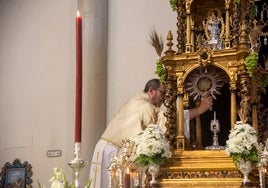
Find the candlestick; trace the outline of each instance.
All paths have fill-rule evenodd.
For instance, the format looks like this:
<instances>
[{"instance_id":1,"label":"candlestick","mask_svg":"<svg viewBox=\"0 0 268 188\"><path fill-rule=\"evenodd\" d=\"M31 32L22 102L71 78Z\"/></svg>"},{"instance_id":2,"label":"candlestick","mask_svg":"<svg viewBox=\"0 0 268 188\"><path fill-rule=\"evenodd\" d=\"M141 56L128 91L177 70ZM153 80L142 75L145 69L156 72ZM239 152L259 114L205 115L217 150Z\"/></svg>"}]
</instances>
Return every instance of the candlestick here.
<instances>
[{"instance_id":1,"label":"candlestick","mask_svg":"<svg viewBox=\"0 0 268 188\"><path fill-rule=\"evenodd\" d=\"M82 129L81 125L82 113L82 19L78 10L76 20L76 101L75 120L75 142L80 142L81 144L81 137Z\"/></svg>"},{"instance_id":2,"label":"candlestick","mask_svg":"<svg viewBox=\"0 0 268 188\"><path fill-rule=\"evenodd\" d=\"M74 180L75 188L80 188L79 175L80 177L80 171L85 165L86 164L84 160L80 158L81 154L81 136L82 130L81 126L82 112L82 20L78 10L76 20L76 94L76 98L75 103L76 101L75 108L75 133L74 154L74 158L68 163L71 168L73 169L74 175Z\"/></svg>"},{"instance_id":3,"label":"candlestick","mask_svg":"<svg viewBox=\"0 0 268 188\"><path fill-rule=\"evenodd\" d=\"M73 170L74 175L73 178L74 176L74 181L73 181L75 185L75 188L80 188L79 175L80 177L80 171L86 164L86 162L82 159L80 158L81 154L81 143L77 142L75 142L74 147L74 158L68 163L69 165Z\"/></svg>"},{"instance_id":4,"label":"candlestick","mask_svg":"<svg viewBox=\"0 0 268 188\"><path fill-rule=\"evenodd\" d=\"M130 175L131 174L127 173L125 175L124 188L130 188Z\"/></svg>"}]
</instances>

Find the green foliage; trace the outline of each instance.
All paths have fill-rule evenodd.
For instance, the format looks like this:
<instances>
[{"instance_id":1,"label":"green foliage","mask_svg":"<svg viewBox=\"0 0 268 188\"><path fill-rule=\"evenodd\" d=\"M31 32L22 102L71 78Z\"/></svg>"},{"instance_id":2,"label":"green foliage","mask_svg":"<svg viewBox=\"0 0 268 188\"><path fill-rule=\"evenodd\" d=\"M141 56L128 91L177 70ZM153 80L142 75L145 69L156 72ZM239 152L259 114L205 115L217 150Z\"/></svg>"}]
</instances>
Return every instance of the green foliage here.
<instances>
[{"instance_id":1,"label":"green foliage","mask_svg":"<svg viewBox=\"0 0 268 188\"><path fill-rule=\"evenodd\" d=\"M141 154L135 159L134 163L138 164L142 166L146 166L150 164L159 164L159 165L166 161L167 159L167 158L162 156L164 152L164 150L161 151L163 152L153 155L155 156L150 157L152 156L146 156L148 155Z\"/></svg>"},{"instance_id":2,"label":"green foliage","mask_svg":"<svg viewBox=\"0 0 268 188\"><path fill-rule=\"evenodd\" d=\"M247 72L251 78L253 75L253 73L258 64L258 60L259 56L257 52L252 52L246 57L245 61L245 65L246 65ZM268 75L264 75L263 79L262 88L262 92L266 93L265 87L266 88L268 85Z\"/></svg>"},{"instance_id":3,"label":"green foliage","mask_svg":"<svg viewBox=\"0 0 268 188\"><path fill-rule=\"evenodd\" d=\"M256 52L252 52L246 57L245 61L245 65L246 65L247 72L251 78L253 75L253 73L258 63L258 53Z\"/></svg>"},{"instance_id":4,"label":"green foliage","mask_svg":"<svg viewBox=\"0 0 268 188\"><path fill-rule=\"evenodd\" d=\"M237 163L237 161L243 159L241 160L247 161L249 160L255 163L257 163L259 159L258 158L258 152L256 147L254 147L251 149L249 154L239 153L234 153L230 155L234 158L233 159L234 163Z\"/></svg>"},{"instance_id":5,"label":"green foliage","mask_svg":"<svg viewBox=\"0 0 268 188\"><path fill-rule=\"evenodd\" d=\"M177 10L177 2L178 4L179 0L169 0L170 5L172 10L175 11Z\"/></svg>"},{"instance_id":6,"label":"green foliage","mask_svg":"<svg viewBox=\"0 0 268 188\"><path fill-rule=\"evenodd\" d=\"M166 77L166 70L164 66L165 65L163 65L161 60L157 60L156 65L155 75L156 74L157 74L159 78L161 84L162 83L165 81Z\"/></svg>"}]
</instances>

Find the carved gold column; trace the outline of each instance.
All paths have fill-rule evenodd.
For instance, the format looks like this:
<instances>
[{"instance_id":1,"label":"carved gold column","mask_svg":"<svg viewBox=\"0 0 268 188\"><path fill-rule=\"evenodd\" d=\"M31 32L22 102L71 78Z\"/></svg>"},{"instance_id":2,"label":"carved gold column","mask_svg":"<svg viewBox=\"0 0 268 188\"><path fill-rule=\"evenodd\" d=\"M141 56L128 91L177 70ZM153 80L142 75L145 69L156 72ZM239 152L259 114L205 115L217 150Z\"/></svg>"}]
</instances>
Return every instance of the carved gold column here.
<instances>
[{"instance_id":1,"label":"carved gold column","mask_svg":"<svg viewBox=\"0 0 268 188\"><path fill-rule=\"evenodd\" d=\"M251 111L250 102L250 97L249 84L250 86L248 74L247 74L244 69L240 75L241 90L241 100L240 104L241 108L242 120L244 123L250 123L250 109Z\"/></svg>"},{"instance_id":2,"label":"carved gold column","mask_svg":"<svg viewBox=\"0 0 268 188\"><path fill-rule=\"evenodd\" d=\"M256 131L257 129L258 131L258 124L257 109L257 105L255 104L253 104L251 108L252 110L252 125Z\"/></svg>"},{"instance_id":3,"label":"carved gold column","mask_svg":"<svg viewBox=\"0 0 268 188\"><path fill-rule=\"evenodd\" d=\"M233 84L231 84L231 89L230 88L231 92L231 127L232 129L237 120L237 109L236 105L237 107L236 100L236 89L235 91L234 87L232 87Z\"/></svg>"},{"instance_id":4,"label":"carved gold column","mask_svg":"<svg viewBox=\"0 0 268 188\"><path fill-rule=\"evenodd\" d=\"M237 103L236 99L237 85L237 79L238 77L237 72L238 68L237 61L232 61L228 63L229 71L230 69L230 80L229 85L230 83L231 102L230 116L231 118L230 120L231 126L232 129L237 120Z\"/></svg>"},{"instance_id":5,"label":"carved gold column","mask_svg":"<svg viewBox=\"0 0 268 188\"><path fill-rule=\"evenodd\" d=\"M251 96L251 101L252 119L252 126L256 129L254 130L258 130L258 124L259 126L258 117L258 108L260 104L260 97L262 85L263 82L261 81L263 80L262 75L259 71L255 71L255 73L251 80L252 84L250 96Z\"/></svg>"},{"instance_id":6,"label":"carved gold column","mask_svg":"<svg viewBox=\"0 0 268 188\"><path fill-rule=\"evenodd\" d=\"M230 15L229 8L231 0L225 0L225 4L226 14L225 18L226 20L225 27L226 25L225 32L226 32L225 35L225 49L229 49L230 47Z\"/></svg>"},{"instance_id":7,"label":"carved gold column","mask_svg":"<svg viewBox=\"0 0 268 188\"><path fill-rule=\"evenodd\" d=\"M177 113L178 121L177 126L178 130L177 141L177 150L184 150L185 146L185 140L183 132L184 134L184 117L183 100L183 95L181 94L179 94L178 103L178 109Z\"/></svg>"},{"instance_id":8,"label":"carved gold column","mask_svg":"<svg viewBox=\"0 0 268 188\"><path fill-rule=\"evenodd\" d=\"M184 19L185 13L185 9L184 2L182 1L178 1L177 10L177 40L178 42L177 47L178 49L177 54L182 54L185 50L185 17Z\"/></svg>"},{"instance_id":9,"label":"carved gold column","mask_svg":"<svg viewBox=\"0 0 268 188\"><path fill-rule=\"evenodd\" d=\"M176 76L173 76L172 67L168 66L166 66L167 71L169 72L168 76L166 80L166 99L164 103L165 106L167 110L166 110L165 114L164 114L167 120L166 124L165 125L167 129L165 134L166 138L170 143L171 148L172 150L177 147L175 147L176 143L177 132L176 117L177 115L176 110L177 112L176 103L176 79L173 78Z\"/></svg>"},{"instance_id":10,"label":"carved gold column","mask_svg":"<svg viewBox=\"0 0 268 188\"><path fill-rule=\"evenodd\" d=\"M249 46L247 39L247 33L246 28L247 30L245 21L242 21L241 27L241 31L239 43L239 48L248 48Z\"/></svg>"},{"instance_id":11,"label":"carved gold column","mask_svg":"<svg viewBox=\"0 0 268 188\"><path fill-rule=\"evenodd\" d=\"M169 64L170 63L166 64L164 63L168 63L162 59L162 61L164 64L167 72L166 85L166 93L164 105L166 108L165 116L167 120L165 125L167 129L165 135L167 140L169 141L171 149L172 150L176 147L176 143L175 141L177 136L176 117L176 98L177 90L176 92L177 87L176 82L176 77L174 71L173 66ZM173 35L171 31L169 31L167 37L167 47L168 49L163 53L167 56L174 56L175 52L172 48L173 46Z\"/></svg>"},{"instance_id":12,"label":"carved gold column","mask_svg":"<svg viewBox=\"0 0 268 188\"><path fill-rule=\"evenodd\" d=\"M230 84L231 100L231 128L233 128L235 123L236 123L237 119L237 111L236 96L236 75L233 71L232 74Z\"/></svg>"},{"instance_id":13,"label":"carved gold column","mask_svg":"<svg viewBox=\"0 0 268 188\"><path fill-rule=\"evenodd\" d=\"M190 53L191 51L191 24L190 9L192 1L193 0L186 0L186 5L185 3L186 9L186 24L187 22L186 27L186 53Z\"/></svg>"},{"instance_id":14,"label":"carved gold column","mask_svg":"<svg viewBox=\"0 0 268 188\"><path fill-rule=\"evenodd\" d=\"M194 28L194 21L191 15L190 18L191 22L190 20L191 26L191 51L194 51L195 43Z\"/></svg>"},{"instance_id":15,"label":"carved gold column","mask_svg":"<svg viewBox=\"0 0 268 188\"><path fill-rule=\"evenodd\" d=\"M183 96L183 84L182 77L183 73L181 72L179 73L177 73L177 87L178 93L177 116L178 117L177 126L178 131L177 138L177 150L184 150L185 146L184 129L184 113Z\"/></svg>"},{"instance_id":16,"label":"carved gold column","mask_svg":"<svg viewBox=\"0 0 268 188\"><path fill-rule=\"evenodd\" d=\"M237 48L238 46L239 40L240 26L240 22L239 18L240 16L239 3L235 1L234 0L234 5L232 11L233 12L232 17L232 28L231 32L232 36L232 44L233 48Z\"/></svg>"},{"instance_id":17,"label":"carved gold column","mask_svg":"<svg viewBox=\"0 0 268 188\"><path fill-rule=\"evenodd\" d=\"M252 83L256 83L254 84L252 84L251 93L251 110L252 116L251 114L252 122L252 126L256 129L254 130L258 130L258 122L257 111L257 107L258 101L256 93L257 93L257 84L255 78L256 77L252 77Z\"/></svg>"}]
</instances>

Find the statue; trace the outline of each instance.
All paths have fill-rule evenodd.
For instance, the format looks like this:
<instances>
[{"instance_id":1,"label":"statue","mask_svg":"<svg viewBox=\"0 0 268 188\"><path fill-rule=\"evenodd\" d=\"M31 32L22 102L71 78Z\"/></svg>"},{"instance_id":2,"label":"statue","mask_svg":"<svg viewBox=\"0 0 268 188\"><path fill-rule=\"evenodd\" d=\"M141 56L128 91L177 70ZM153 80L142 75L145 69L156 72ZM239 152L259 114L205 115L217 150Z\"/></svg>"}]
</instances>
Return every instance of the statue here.
<instances>
[{"instance_id":1,"label":"statue","mask_svg":"<svg viewBox=\"0 0 268 188\"><path fill-rule=\"evenodd\" d=\"M223 34L224 28L224 24L223 19L220 15L220 11L217 9L213 9L209 11L207 18L204 19L203 25L205 32L205 33L207 40L207 46L208 46L214 50L219 50L223 49L222 39L221 39Z\"/></svg>"},{"instance_id":2,"label":"statue","mask_svg":"<svg viewBox=\"0 0 268 188\"><path fill-rule=\"evenodd\" d=\"M212 10L211 15L208 21L208 28L210 36L211 39L209 40L208 44L217 44L219 41L220 28L219 27L220 22L217 17L214 11L213 12Z\"/></svg>"}]
</instances>

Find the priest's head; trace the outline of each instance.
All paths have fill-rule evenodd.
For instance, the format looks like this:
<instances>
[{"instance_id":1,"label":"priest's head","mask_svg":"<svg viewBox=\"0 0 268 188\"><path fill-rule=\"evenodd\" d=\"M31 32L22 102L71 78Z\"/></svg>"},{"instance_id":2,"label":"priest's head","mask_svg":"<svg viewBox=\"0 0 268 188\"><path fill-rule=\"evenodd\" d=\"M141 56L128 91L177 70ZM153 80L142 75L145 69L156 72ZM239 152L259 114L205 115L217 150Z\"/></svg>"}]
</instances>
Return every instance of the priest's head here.
<instances>
[{"instance_id":1,"label":"priest's head","mask_svg":"<svg viewBox=\"0 0 268 188\"><path fill-rule=\"evenodd\" d=\"M152 79L147 82L144 89L144 92L148 94L150 102L157 107L160 107L164 101L166 90L165 84L164 83L160 83L159 79L158 79L154 78L156 79Z\"/></svg>"}]
</instances>

